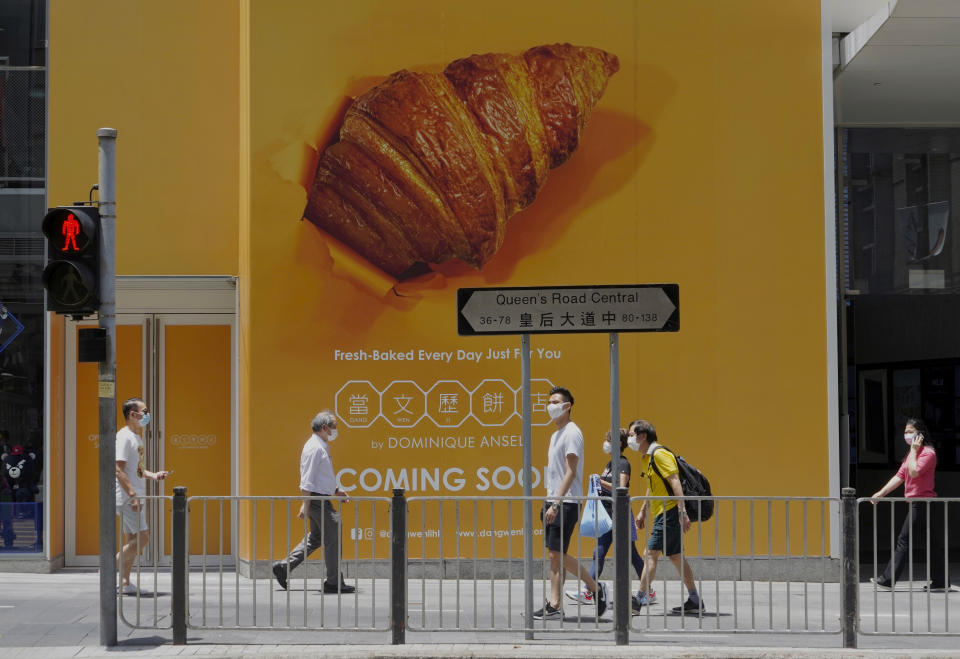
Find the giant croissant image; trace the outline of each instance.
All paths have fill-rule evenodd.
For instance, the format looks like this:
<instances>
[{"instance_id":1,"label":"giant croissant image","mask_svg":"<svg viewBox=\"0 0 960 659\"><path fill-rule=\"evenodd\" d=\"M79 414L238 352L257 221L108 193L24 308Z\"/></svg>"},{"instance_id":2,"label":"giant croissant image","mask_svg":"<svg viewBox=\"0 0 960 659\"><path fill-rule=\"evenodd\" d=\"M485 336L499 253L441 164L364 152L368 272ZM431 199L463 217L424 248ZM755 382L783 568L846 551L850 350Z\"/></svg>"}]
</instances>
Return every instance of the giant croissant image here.
<instances>
[{"instance_id":1,"label":"giant croissant image","mask_svg":"<svg viewBox=\"0 0 960 659\"><path fill-rule=\"evenodd\" d=\"M354 100L348 108L337 140L321 154L304 214L305 218L346 244L387 273L401 280L426 271L426 266L457 258L479 269L497 252L503 242L506 222L515 213L531 204L544 184L549 170L564 163L577 147L592 110L603 94L608 78L620 68L616 56L596 48L559 44L534 47L518 56L502 54L475 55L450 63L441 74L400 71Z\"/></svg>"}]
</instances>

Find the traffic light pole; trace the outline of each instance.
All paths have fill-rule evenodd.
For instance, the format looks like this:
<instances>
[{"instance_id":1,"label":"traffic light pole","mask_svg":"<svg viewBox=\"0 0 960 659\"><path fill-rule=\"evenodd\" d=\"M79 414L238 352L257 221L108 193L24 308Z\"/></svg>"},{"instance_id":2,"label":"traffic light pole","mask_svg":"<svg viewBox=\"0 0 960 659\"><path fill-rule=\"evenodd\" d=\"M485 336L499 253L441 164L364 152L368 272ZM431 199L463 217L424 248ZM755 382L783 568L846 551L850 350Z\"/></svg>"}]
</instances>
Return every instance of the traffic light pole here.
<instances>
[{"instance_id":1,"label":"traffic light pole","mask_svg":"<svg viewBox=\"0 0 960 659\"><path fill-rule=\"evenodd\" d=\"M99 328L106 330L106 359L99 363L98 386L99 416L99 492L100 588L100 645L111 647L117 645L117 567L115 551L116 531L115 486L116 381L115 282L115 221L116 217L115 166L115 146L117 130L109 128L102 128L97 131L98 147L100 231L100 295Z\"/></svg>"}]
</instances>

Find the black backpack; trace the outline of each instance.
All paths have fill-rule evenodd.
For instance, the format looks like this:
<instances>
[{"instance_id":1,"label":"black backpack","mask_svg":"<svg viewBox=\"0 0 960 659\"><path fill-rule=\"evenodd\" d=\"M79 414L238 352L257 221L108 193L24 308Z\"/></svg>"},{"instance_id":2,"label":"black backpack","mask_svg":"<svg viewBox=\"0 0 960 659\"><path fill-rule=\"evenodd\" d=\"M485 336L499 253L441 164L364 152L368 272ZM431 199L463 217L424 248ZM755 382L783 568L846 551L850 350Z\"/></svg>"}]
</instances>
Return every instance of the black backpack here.
<instances>
[{"instance_id":1,"label":"black backpack","mask_svg":"<svg viewBox=\"0 0 960 659\"><path fill-rule=\"evenodd\" d=\"M695 467L691 465L681 456L674 453L664 446L658 446L656 450L666 450L674 455L678 466L679 476L684 495L688 497L702 496L708 497L712 496L710 485L705 475ZM715 503L713 499L708 498L704 499L685 499L685 508L691 521L707 521L712 517ZM666 486L667 482L660 472L654 459L654 455L650 455L650 462L655 473L659 476Z\"/></svg>"}]
</instances>

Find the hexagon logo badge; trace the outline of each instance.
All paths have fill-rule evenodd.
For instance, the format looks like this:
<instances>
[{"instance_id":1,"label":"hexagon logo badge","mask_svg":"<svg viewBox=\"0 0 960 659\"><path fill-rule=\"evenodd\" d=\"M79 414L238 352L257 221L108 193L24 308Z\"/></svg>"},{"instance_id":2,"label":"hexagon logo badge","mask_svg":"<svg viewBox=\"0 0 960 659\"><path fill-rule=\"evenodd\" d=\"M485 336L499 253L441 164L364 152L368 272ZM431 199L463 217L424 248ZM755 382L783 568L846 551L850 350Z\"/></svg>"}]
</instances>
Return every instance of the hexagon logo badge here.
<instances>
[{"instance_id":1,"label":"hexagon logo badge","mask_svg":"<svg viewBox=\"0 0 960 659\"><path fill-rule=\"evenodd\" d=\"M517 392L502 379L488 379L482 381L471 394L471 407L474 418L483 426L495 427L504 425L514 416L520 416L520 411L517 401Z\"/></svg>"},{"instance_id":2,"label":"hexagon logo badge","mask_svg":"<svg viewBox=\"0 0 960 659\"><path fill-rule=\"evenodd\" d=\"M439 427L458 427L469 417L471 404L470 393L459 381L450 381L440 380L427 393L427 416Z\"/></svg>"},{"instance_id":3,"label":"hexagon logo badge","mask_svg":"<svg viewBox=\"0 0 960 659\"><path fill-rule=\"evenodd\" d=\"M384 389L381 395L381 415L391 426L401 428L414 427L426 413L426 396L423 390L413 381L394 381Z\"/></svg>"},{"instance_id":4,"label":"hexagon logo badge","mask_svg":"<svg viewBox=\"0 0 960 659\"><path fill-rule=\"evenodd\" d=\"M345 426L353 428L369 428L380 414L380 394L369 381L348 381L337 393L335 399L335 414Z\"/></svg>"},{"instance_id":5,"label":"hexagon logo badge","mask_svg":"<svg viewBox=\"0 0 960 659\"><path fill-rule=\"evenodd\" d=\"M530 401L531 405L531 425L536 426L545 426L550 425L552 421L547 413L546 407L549 401L550 390L554 385L548 379L531 379Z\"/></svg>"}]
</instances>

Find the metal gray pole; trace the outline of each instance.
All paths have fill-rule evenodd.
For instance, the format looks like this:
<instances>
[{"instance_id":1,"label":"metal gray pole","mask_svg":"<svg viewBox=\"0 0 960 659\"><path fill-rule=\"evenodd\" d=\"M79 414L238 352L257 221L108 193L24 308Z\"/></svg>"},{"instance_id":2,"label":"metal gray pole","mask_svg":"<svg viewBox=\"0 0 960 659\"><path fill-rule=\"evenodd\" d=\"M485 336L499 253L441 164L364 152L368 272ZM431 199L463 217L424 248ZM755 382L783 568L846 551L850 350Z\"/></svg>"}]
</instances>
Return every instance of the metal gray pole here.
<instances>
[{"instance_id":1,"label":"metal gray pole","mask_svg":"<svg viewBox=\"0 0 960 659\"><path fill-rule=\"evenodd\" d=\"M619 338L618 333L614 332L609 334L610 392L610 403L611 482L611 496L615 498L613 537L614 542L615 574L614 599L615 612L615 636L617 645L626 645L629 639L630 601L629 575L628 570L630 555L629 544L630 540L627 526L629 499L626 489L620 487L620 439Z\"/></svg>"},{"instance_id":2,"label":"metal gray pole","mask_svg":"<svg viewBox=\"0 0 960 659\"><path fill-rule=\"evenodd\" d=\"M115 330L115 226L116 215L115 169L115 151L117 131L111 128L102 128L97 131L98 147L100 235L99 328L106 330L106 360L99 363L98 385L99 417L99 508L100 584L100 645L111 647L117 645L117 568L115 552L116 531L115 482L116 357Z\"/></svg>"},{"instance_id":3,"label":"metal gray pole","mask_svg":"<svg viewBox=\"0 0 960 659\"><path fill-rule=\"evenodd\" d=\"M405 496L405 490L401 488L394 488L391 509L391 571L390 594L391 599L390 620L392 636L392 645L405 644L405 632L407 620L407 605L406 554L408 533L407 528L407 510Z\"/></svg>"},{"instance_id":4,"label":"metal gray pole","mask_svg":"<svg viewBox=\"0 0 960 659\"><path fill-rule=\"evenodd\" d=\"M614 491L620 484L620 450L619 433L620 423L619 356L619 348L618 333L613 332L609 336L610 387L611 414L610 427L611 456L612 464L611 497Z\"/></svg>"},{"instance_id":5,"label":"metal gray pole","mask_svg":"<svg viewBox=\"0 0 960 659\"><path fill-rule=\"evenodd\" d=\"M627 645L629 641L629 626L631 617L630 588L629 570L631 561L629 525L632 521L629 505L629 494L626 487L616 487L613 494L614 498L614 522L615 572L614 619L615 639L617 645Z\"/></svg>"},{"instance_id":6,"label":"metal gray pole","mask_svg":"<svg viewBox=\"0 0 960 659\"><path fill-rule=\"evenodd\" d=\"M174 487L174 495L172 503L172 588L171 621L174 645L185 645L187 641L187 581L188 577L187 534L187 488L182 486Z\"/></svg>"},{"instance_id":7,"label":"metal gray pole","mask_svg":"<svg viewBox=\"0 0 960 659\"><path fill-rule=\"evenodd\" d=\"M533 598L533 526L532 493L532 455L530 362L530 335L524 332L521 336L522 386L521 390L522 406L523 488L524 501L523 514L524 533L523 538L524 560L524 602L525 640L531 640L535 637L532 630Z\"/></svg>"},{"instance_id":8,"label":"metal gray pole","mask_svg":"<svg viewBox=\"0 0 960 659\"><path fill-rule=\"evenodd\" d=\"M856 491L852 488L843 488L841 494L841 515L842 535L841 539L842 555L841 594L841 628L844 648L857 648L858 591L856 537Z\"/></svg>"}]
</instances>

